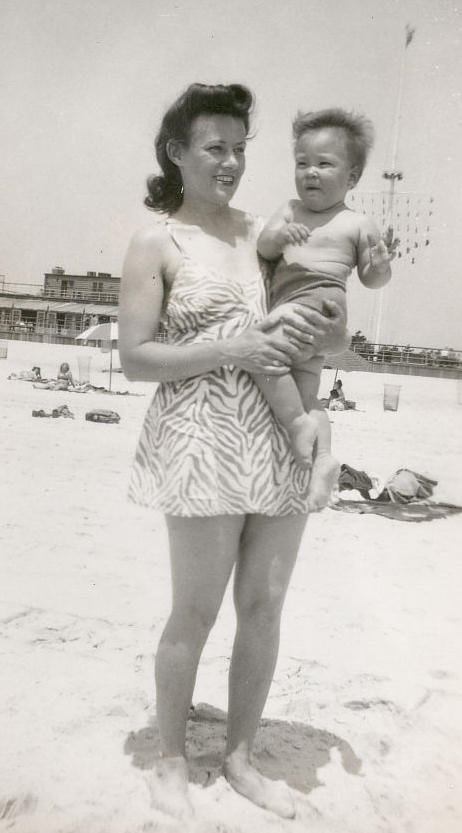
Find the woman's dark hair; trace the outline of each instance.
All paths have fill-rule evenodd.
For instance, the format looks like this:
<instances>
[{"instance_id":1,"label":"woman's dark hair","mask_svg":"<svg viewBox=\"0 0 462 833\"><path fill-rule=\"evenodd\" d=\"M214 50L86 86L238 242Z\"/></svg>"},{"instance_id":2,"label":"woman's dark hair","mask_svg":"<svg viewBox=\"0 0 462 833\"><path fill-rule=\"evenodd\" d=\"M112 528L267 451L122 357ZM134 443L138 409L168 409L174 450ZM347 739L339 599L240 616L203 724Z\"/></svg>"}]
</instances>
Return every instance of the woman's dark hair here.
<instances>
[{"instance_id":1,"label":"woman's dark hair","mask_svg":"<svg viewBox=\"0 0 462 833\"><path fill-rule=\"evenodd\" d=\"M148 194L144 201L149 209L171 214L178 210L183 201L181 173L177 165L170 160L167 151L167 143L172 140L189 143L192 122L200 115L228 115L241 119L248 134L249 129L250 115L253 102L252 94L246 87L237 84L225 85L208 85L195 83L190 85L166 112L155 140L156 157L162 171L162 175L151 175L147 181Z\"/></svg>"}]
</instances>

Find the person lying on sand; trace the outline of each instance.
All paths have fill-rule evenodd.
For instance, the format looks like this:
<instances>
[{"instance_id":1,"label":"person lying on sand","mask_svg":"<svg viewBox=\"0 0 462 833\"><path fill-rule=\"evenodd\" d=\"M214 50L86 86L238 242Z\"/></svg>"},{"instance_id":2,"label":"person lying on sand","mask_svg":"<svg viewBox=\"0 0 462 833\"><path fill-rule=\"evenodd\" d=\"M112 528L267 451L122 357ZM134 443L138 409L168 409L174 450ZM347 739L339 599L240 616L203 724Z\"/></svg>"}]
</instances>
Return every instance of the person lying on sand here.
<instances>
[{"instance_id":1,"label":"person lying on sand","mask_svg":"<svg viewBox=\"0 0 462 833\"><path fill-rule=\"evenodd\" d=\"M69 382L63 379L51 379L39 381L33 384L34 388L49 390L64 390L62 391L74 390L74 386L70 386Z\"/></svg>"},{"instance_id":2,"label":"person lying on sand","mask_svg":"<svg viewBox=\"0 0 462 833\"><path fill-rule=\"evenodd\" d=\"M41 371L39 366L35 366L30 370L20 371L17 373L11 373L7 378L11 380L36 381L41 381Z\"/></svg>"}]
</instances>

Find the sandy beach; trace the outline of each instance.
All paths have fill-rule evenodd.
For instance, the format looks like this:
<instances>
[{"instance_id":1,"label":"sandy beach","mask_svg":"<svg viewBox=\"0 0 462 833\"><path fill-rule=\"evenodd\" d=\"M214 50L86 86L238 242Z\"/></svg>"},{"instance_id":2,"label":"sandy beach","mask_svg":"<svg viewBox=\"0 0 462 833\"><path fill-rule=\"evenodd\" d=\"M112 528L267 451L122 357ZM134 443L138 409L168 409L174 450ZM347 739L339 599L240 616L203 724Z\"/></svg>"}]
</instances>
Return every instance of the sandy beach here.
<instances>
[{"instance_id":1,"label":"sandy beach","mask_svg":"<svg viewBox=\"0 0 462 833\"><path fill-rule=\"evenodd\" d=\"M73 393L34 389L30 382L7 380L8 374L40 365L43 375L55 376L60 363L67 360L77 377L77 355L91 355L92 384L108 386L109 356L96 349L14 342L0 365L1 487L0 662L0 830L30 833L183 833L186 829L200 833L458 833L462 828L462 743L461 560L462 515L421 523L407 523L373 515L350 514L327 509L309 520L285 607L279 661L257 741L256 765L271 778L285 778L294 790L298 817L285 822L236 795L220 775L227 696L227 676L234 626L232 601L229 592L200 664L188 734L195 819L188 825L151 808L145 779L157 751L152 659L169 607L168 551L163 516L126 502L128 471L144 413L155 386L128 382L120 372L113 375L113 390L133 394ZM455 381L346 372L342 376L346 397L357 401L358 410L333 413L334 450L340 461L384 479L405 466L439 481L433 499L462 505L462 410ZM398 412L382 411L383 383L388 381L402 385ZM98 406L119 412L120 424L97 424L85 421L85 412ZM50 411L64 403L73 411L75 419L32 418L32 409ZM321 396L331 387L334 371L323 371Z\"/></svg>"}]
</instances>

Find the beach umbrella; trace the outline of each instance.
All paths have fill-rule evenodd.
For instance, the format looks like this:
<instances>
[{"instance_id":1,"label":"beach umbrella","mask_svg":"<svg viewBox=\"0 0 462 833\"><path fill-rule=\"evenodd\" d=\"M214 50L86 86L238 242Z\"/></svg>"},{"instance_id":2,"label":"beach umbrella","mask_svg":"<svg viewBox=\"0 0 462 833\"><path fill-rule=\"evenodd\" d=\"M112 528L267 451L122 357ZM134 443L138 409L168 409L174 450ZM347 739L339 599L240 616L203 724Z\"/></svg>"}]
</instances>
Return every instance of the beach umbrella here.
<instances>
[{"instance_id":1,"label":"beach umbrella","mask_svg":"<svg viewBox=\"0 0 462 833\"><path fill-rule=\"evenodd\" d=\"M105 323L97 324L90 327L78 335L76 336L76 340L85 341L107 341L110 345L110 358L109 381L109 391L111 391L112 375L112 353L114 344L118 339L118 323L115 321Z\"/></svg>"},{"instance_id":2,"label":"beach umbrella","mask_svg":"<svg viewBox=\"0 0 462 833\"><path fill-rule=\"evenodd\" d=\"M351 350L346 350L342 354L326 356L324 367L327 368L336 369L334 380L335 384L339 369L346 372L359 371L371 371L371 363L369 362L363 357Z\"/></svg>"},{"instance_id":3,"label":"beach umbrella","mask_svg":"<svg viewBox=\"0 0 462 833\"><path fill-rule=\"evenodd\" d=\"M365 358L351 350L347 350L342 353L337 355L330 355L326 356L324 366L326 368L335 368L346 372L357 371L369 371L371 368L371 363L365 359Z\"/></svg>"},{"instance_id":4,"label":"beach umbrella","mask_svg":"<svg viewBox=\"0 0 462 833\"><path fill-rule=\"evenodd\" d=\"M102 323L91 326L77 336L76 337L77 340L112 341L118 341L118 324L115 320L110 322Z\"/></svg>"}]
</instances>

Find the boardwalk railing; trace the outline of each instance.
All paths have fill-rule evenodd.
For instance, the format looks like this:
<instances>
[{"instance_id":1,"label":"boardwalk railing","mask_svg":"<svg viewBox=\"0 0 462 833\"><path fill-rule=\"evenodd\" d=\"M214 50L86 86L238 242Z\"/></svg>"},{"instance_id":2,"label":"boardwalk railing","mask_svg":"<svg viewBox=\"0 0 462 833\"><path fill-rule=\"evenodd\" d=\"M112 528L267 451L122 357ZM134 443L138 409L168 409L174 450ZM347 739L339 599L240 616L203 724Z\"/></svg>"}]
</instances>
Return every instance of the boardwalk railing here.
<instances>
[{"instance_id":1,"label":"boardwalk railing","mask_svg":"<svg viewBox=\"0 0 462 833\"><path fill-rule=\"evenodd\" d=\"M13 296L19 296L23 299L28 297L42 299L72 301L82 301L118 304L119 293L118 289L107 289L103 291L92 291L81 289L69 288L65 289L55 288L45 288L36 284L16 283L8 283L0 281L0 295Z\"/></svg>"},{"instance_id":2,"label":"boardwalk railing","mask_svg":"<svg viewBox=\"0 0 462 833\"><path fill-rule=\"evenodd\" d=\"M350 349L369 362L380 365L404 366L408 367L433 368L439 367L457 369L462 369L462 352L449 349L418 347L407 345L396 345L376 344L368 342L355 343L353 342Z\"/></svg>"},{"instance_id":3,"label":"boardwalk railing","mask_svg":"<svg viewBox=\"0 0 462 833\"><path fill-rule=\"evenodd\" d=\"M394 372L399 372L399 367L406 368L444 368L462 372L462 352L446 348L419 347L407 345L397 345L377 344L365 341L358 342L352 341L351 350L372 365L371 369L385 366L392 368ZM74 343L76 337L81 330L56 324L52 326L40 326L30 321L18 321L14 323L0 322L0 339L49 342L47 343ZM164 340L167 336L163 333L158 335L158 340Z\"/></svg>"},{"instance_id":4,"label":"boardwalk railing","mask_svg":"<svg viewBox=\"0 0 462 833\"><path fill-rule=\"evenodd\" d=\"M71 333L65 328L41 328L38 332L33 329L11 329L0 326L0 340L7 344L8 341L22 341L55 344L68 344L80 347L85 346L84 342L75 339L79 332ZM159 332L155 337L154 341L165 342L168 335L164 332ZM102 346L106 343L100 340L90 341L89 339L88 344L92 346Z\"/></svg>"}]
</instances>

